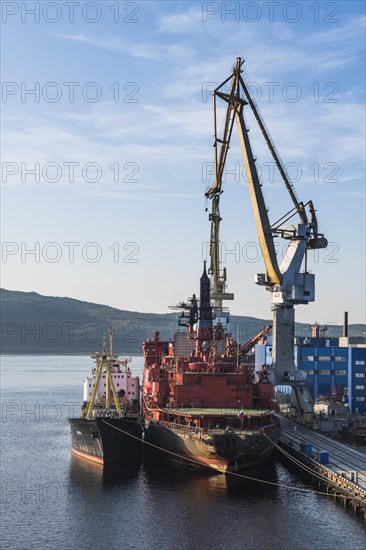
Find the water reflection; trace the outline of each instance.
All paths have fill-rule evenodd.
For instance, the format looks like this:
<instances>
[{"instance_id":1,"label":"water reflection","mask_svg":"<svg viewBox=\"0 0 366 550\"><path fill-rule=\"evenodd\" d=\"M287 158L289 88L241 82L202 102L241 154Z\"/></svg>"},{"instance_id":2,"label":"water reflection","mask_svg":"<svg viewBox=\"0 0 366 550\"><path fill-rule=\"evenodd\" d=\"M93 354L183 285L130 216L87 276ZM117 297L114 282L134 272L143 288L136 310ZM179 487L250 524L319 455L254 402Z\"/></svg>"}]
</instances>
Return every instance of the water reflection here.
<instances>
[{"instance_id":1,"label":"water reflection","mask_svg":"<svg viewBox=\"0 0 366 550\"><path fill-rule=\"evenodd\" d=\"M237 474L221 474L212 470L197 470L179 465L172 464L166 461L162 461L152 455L145 454L141 474L145 479L146 486L156 486L179 489L183 485L184 491L199 492L202 499L221 497L227 495L231 498L245 498L252 497L257 499L264 498L273 499L277 497L279 479L275 461L270 461L259 466L250 468Z\"/></svg>"},{"instance_id":2,"label":"water reflection","mask_svg":"<svg viewBox=\"0 0 366 550\"><path fill-rule=\"evenodd\" d=\"M92 485L101 488L115 482L120 482L132 480L136 478L141 466L141 460L137 460L129 463L115 463L104 465L100 465L74 455L71 455L69 473L69 479L72 484L81 488Z\"/></svg>"},{"instance_id":3,"label":"water reflection","mask_svg":"<svg viewBox=\"0 0 366 550\"><path fill-rule=\"evenodd\" d=\"M139 500L135 497L138 493L138 479L141 462L137 461L133 464L115 464L104 467L79 458L72 455L69 465L69 488L72 504L72 528L68 534L68 548L85 548L91 545L95 548L127 548L129 537L126 531L127 526L136 518L141 517L141 513L133 510Z\"/></svg>"}]
</instances>

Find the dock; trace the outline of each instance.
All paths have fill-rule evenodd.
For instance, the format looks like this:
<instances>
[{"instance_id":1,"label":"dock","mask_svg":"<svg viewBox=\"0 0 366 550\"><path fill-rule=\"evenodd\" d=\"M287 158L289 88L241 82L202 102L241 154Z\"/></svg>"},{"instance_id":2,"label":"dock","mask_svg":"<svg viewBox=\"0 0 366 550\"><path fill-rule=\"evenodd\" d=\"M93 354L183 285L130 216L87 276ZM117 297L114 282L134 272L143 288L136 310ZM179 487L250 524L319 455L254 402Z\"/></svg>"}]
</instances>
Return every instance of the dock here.
<instances>
[{"instance_id":1,"label":"dock","mask_svg":"<svg viewBox=\"0 0 366 550\"><path fill-rule=\"evenodd\" d=\"M317 479L321 478L319 482L329 494L333 494L337 500L341 501L345 507L350 507L358 514L362 515L366 522L366 453L356 448L330 438L320 433L307 428L282 415L278 415L281 425L281 434L279 446L283 451L309 469Z\"/></svg>"}]
</instances>

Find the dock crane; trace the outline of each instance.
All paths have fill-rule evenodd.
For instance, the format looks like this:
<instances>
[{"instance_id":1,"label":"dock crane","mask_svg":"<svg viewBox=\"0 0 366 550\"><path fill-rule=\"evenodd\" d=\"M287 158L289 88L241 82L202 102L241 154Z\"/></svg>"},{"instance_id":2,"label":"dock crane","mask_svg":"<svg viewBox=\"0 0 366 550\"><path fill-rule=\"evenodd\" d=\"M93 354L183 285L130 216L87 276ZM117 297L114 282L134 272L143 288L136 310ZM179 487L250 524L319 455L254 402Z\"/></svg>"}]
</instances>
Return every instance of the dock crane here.
<instances>
[{"instance_id":1,"label":"dock crane","mask_svg":"<svg viewBox=\"0 0 366 550\"><path fill-rule=\"evenodd\" d=\"M226 270L220 270L220 255L219 228L221 219L219 210L223 175L235 119L237 124L252 206L259 243L264 260L266 273L256 274L254 278L256 284L264 286L270 292L273 315L273 352L272 379L274 385L289 385L293 388L297 406L301 415L311 410L311 396L307 390L305 373L295 368L293 351L295 321L294 306L298 304L307 304L315 300L315 276L307 271L307 251L327 247L327 239L319 232L315 208L310 200L305 204L297 198L295 190L255 103L242 76L244 61L238 56L231 75L213 91L214 141L214 183L204 195L213 202L209 218L211 225L210 249L212 284L211 298L219 309L223 300L232 300L234 295L226 292ZM270 223L252 149L244 116L244 108L249 104L292 201L294 207L273 223ZM222 100L227 104L224 126L220 137L217 128L217 100ZM274 242L276 236L288 241L287 249L279 265ZM298 223L286 224L295 216L299 217Z\"/></svg>"}]
</instances>

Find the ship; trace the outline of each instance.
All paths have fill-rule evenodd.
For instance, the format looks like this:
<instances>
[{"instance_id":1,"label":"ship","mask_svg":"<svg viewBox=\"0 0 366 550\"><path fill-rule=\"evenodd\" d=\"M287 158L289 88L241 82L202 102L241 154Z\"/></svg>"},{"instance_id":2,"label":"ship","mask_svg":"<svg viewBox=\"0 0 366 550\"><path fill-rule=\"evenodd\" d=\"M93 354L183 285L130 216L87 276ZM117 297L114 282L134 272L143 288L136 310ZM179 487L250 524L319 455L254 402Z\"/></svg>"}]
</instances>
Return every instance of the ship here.
<instances>
[{"instance_id":1,"label":"ship","mask_svg":"<svg viewBox=\"0 0 366 550\"><path fill-rule=\"evenodd\" d=\"M247 343L241 346L229 331L229 311L211 306L210 283L205 262L200 282L200 299L195 296L177 306L182 309L179 324L185 327L184 331L177 331L173 340L161 341L159 332L154 332L152 338L143 343L144 365L142 392L142 411L145 423L145 442L159 451L161 456L175 463L196 468L208 468L220 472L238 472L246 468L256 466L271 458L279 435L279 427L275 414L274 388L269 379L268 367L264 365L258 372L254 372L254 365L246 360L247 354L260 339L264 337L271 327L265 327Z\"/></svg>"},{"instance_id":2,"label":"ship","mask_svg":"<svg viewBox=\"0 0 366 550\"><path fill-rule=\"evenodd\" d=\"M140 410L140 393L139 378L133 375L129 366L130 359L120 357L112 353L112 331L109 335L110 341L109 354L106 349L106 338L103 339L103 349L101 354L97 352L91 356L94 362L91 376L84 378L84 401L82 405L80 417L69 418L72 441L72 450L73 454L103 466L112 463L122 462L131 464L140 460L142 440L142 428Z\"/></svg>"}]
</instances>

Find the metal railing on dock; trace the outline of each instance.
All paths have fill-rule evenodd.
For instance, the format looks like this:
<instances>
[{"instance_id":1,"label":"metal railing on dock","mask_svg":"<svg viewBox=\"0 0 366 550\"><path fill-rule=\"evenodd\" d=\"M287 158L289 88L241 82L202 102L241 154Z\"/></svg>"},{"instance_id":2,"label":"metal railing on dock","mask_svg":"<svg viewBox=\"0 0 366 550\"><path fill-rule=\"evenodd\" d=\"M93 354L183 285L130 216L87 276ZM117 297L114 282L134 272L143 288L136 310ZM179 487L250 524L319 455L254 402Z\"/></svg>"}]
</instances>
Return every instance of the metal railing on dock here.
<instances>
[{"instance_id":1,"label":"metal railing on dock","mask_svg":"<svg viewBox=\"0 0 366 550\"><path fill-rule=\"evenodd\" d=\"M281 434L278 446L288 460L292 459L293 464L304 469L326 488L326 492L333 495L337 500L341 500L344 506L352 508L355 512L363 516L366 522L366 480L365 476L366 456L355 449L333 440L322 434L315 432L296 424L289 424L287 419L279 416L281 423ZM328 464L322 464L314 458L322 452L318 449L331 449L331 459ZM318 451L313 453L313 446Z\"/></svg>"}]
</instances>

